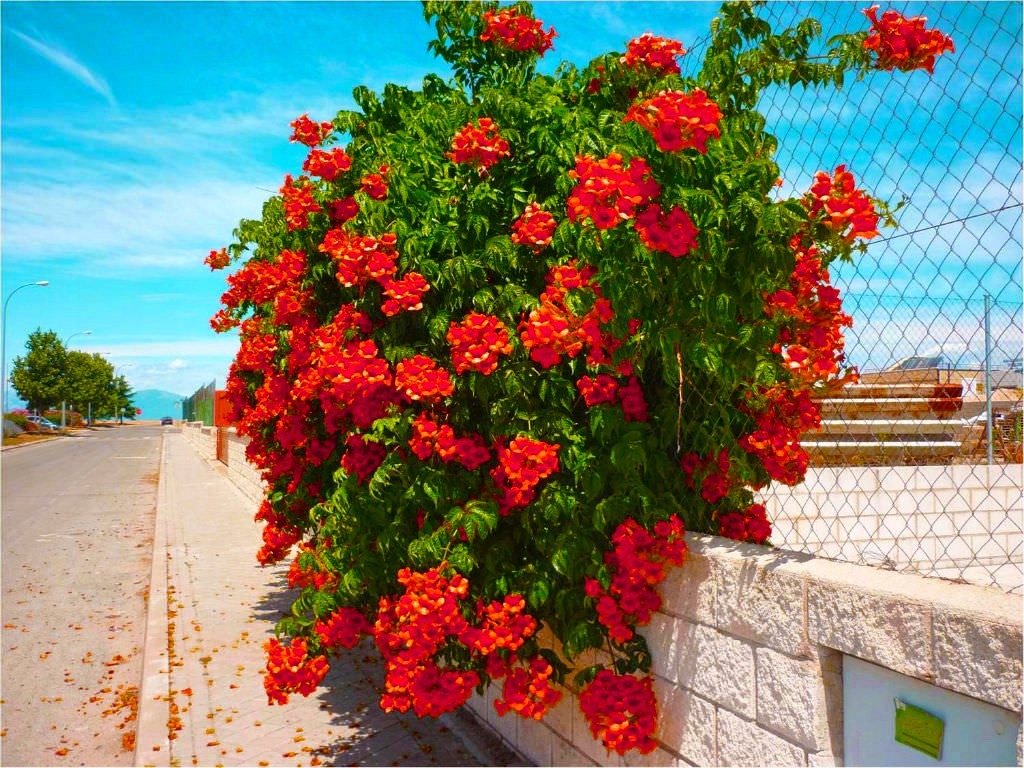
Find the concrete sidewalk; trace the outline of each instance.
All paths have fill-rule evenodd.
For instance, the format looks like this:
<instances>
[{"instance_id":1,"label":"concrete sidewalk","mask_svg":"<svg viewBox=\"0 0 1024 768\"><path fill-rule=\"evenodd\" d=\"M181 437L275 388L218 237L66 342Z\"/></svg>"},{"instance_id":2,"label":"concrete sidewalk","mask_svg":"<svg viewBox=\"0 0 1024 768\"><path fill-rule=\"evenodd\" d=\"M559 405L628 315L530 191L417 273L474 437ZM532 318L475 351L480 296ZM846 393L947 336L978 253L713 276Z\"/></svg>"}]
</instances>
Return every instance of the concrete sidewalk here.
<instances>
[{"instance_id":1,"label":"concrete sidewalk","mask_svg":"<svg viewBox=\"0 0 1024 768\"><path fill-rule=\"evenodd\" d=\"M154 550L134 764L159 766L270 765L352 765L443 766L524 764L523 760L469 714L462 711L437 720L381 712L376 701L384 671L370 642L331 660L331 669L322 686L308 698L294 695L286 706L269 706L261 681L265 660L262 646L289 604L283 593L288 566L261 568L254 557L261 543L260 527L253 521L256 505L230 482L218 464L201 459L179 431L165 433L161 457Z\"/></svg>"}]
</instances>

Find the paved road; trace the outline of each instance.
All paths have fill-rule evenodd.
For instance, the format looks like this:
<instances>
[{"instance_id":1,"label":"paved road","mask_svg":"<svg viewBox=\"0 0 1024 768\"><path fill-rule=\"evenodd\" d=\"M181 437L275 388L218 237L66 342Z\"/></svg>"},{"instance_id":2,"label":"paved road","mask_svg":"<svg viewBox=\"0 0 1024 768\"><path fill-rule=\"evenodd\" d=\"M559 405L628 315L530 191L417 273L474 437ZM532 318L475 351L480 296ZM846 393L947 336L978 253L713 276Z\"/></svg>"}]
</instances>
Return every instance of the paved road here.
<instances>
[{"instance_id":1,"label":"paved road","mask_svg":"<svg viewBox=\"0 0 1024 768\"><path fill-rule=\"evenodd\" d=\"M153 529L162 434L173 427L126 425L101 428L3 452L0 467L2 514L2 648L0 759L3 765L131 765L135 719L153 542Z\"/></svg>"}]
</instances>

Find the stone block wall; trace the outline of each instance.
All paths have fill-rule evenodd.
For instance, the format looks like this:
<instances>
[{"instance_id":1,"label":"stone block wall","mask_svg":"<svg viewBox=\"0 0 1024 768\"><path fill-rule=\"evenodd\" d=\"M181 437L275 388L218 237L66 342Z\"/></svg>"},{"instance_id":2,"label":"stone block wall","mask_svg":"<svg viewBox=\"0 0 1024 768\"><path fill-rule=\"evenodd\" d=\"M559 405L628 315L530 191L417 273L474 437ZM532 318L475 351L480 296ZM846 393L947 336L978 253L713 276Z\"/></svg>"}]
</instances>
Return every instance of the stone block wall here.
<instances>
[{"instance_id":1,"label":"stone block wall","mask_svg":"<svg viewBox=\"0 0 1024 768\"><path fill-rule=\"evenodd\" d=\"M717 537L689 534L690 557L663 582L663 608L642 631L652 651L655 686L660 715L657 751L648 755L608 753L590 733L573 690L567 688L564 700L540 723L494 712L492 690L470 702L477 715L536 765L843 765L843 654L849 654L906 675L1008 710L1020 722L1022 673L1021 598L998 590L829 561L801 554L736 543Z\"/></svg>"},{"instance_id":2,"label":"stone block wall","mask_svg":"<svg viewBox=\"0 0 1024 768\"><path fill-rule=\"evenodd\" d=\"M227 460L224 464L229 478L246 496L257 502L263 500L265 487L259 473L246 461L245 450L249 438L239 437L234 428L227 428ZM210 461L217 461L217 448L218 428L206 426L201 422L183 422L182 429L184 435L203 459Z\"/></svg>"},{"instance_id":3,"label":"stone block wall","mask_svg":"<svg viewBox=\"0 0 1024 768\"><path fill-rule=\"evenodd\" d=\"M590 733L570 682L562 702L541 722L496 713L492 704L499 690L494 687L469 702L470 710L523 756L538 765L567 766L789 765L827 766L843 764L843 653L1007 710L1020 722L1022 707L1022 598L999 590L822 559L805 554L733 542L719 537L688 534L689 556L682 567L672 569L662 587L663 607L642 631L652 651L654 684L660 713L658 748L650 755L608 753ZM257 474L244 462L244 439L231 435L228 452L228 477L248 494L260 486ZM182 431L205 459L216 460L216 429L186 423ZM970 475L983 468L925 467L920 483L953 470ZM581 668L602 659L598 653L576 660ZM858 492L858 484L843 476L850 494Z\"/></svg>"},{"instance_id":4,"label":"stone block wall","mask_svg":"<svg viewBox=\"0 0 1024 768\"><path fill-rule=\"evenodd\" d=\"M200 422L182 422L182 432L203 459L211 461L216 460L216 428L207 426Z\"/></svg>"},{"instance_id":5,"label":"stone block wall","mask_svg":"<svg viewBox=\"0 0 1024 768\"><path fill-rule=\"evenodd\" d=\"M234 428L229 428L227 434L228 459L226 463L229 477L247 496L258 503L263 500L265 493L265 485L258 471L246 460L245 449L248 442L248 438L239 437Z\"/></svg>"}]
</instances>

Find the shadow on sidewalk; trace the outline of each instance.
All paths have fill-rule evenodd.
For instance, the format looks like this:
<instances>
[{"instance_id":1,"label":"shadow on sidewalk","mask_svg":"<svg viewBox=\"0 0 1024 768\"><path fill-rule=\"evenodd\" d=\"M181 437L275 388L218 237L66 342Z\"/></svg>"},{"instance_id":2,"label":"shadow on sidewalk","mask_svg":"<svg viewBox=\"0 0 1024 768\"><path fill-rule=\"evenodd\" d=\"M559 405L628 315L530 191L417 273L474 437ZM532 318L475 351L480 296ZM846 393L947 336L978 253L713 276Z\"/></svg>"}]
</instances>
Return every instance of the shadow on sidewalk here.
<instances>
[{"instance_id":1,"label":"shadow on sidewalk","mask_svg":"<svg viewBox=\"0 0 1024 768\"><path fill-rule=\"evenodd\" d=\"M450 713L439 719L418 717L413 713L384 712L379 706L380 692L384 689L384 664L371 638L365 638L358 646L329 657L330 669L313 698L319 700L319 708L330 716L330 725L338 737L313 749L312 753L322 765L373 766L508 766L528 764L466 710ZM296 592L288 588L287 569L283 566L275 566L280 570L268 580L268 593L251 607L255 619L273 625L281 618L291 615L291 605Z\"/></svg>"}]
</instances>

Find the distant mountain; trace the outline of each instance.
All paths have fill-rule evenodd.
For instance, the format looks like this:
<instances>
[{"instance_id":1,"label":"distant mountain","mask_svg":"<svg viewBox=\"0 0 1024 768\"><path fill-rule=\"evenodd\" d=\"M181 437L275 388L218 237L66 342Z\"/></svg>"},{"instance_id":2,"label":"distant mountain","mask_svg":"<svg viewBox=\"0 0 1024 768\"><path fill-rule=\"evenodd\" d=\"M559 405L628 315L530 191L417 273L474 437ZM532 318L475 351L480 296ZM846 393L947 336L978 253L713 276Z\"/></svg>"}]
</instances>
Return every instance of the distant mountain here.
<instances>
[{"instance_id":1,"label":"distant mountain","mask_svg":"<svg viewBox=\"0 0 1024 768\"><path fill-rule=\"evenodd\" d=\"M134 405L143 411L137 418L143 420L159 419L165 416L170 416L176 419L180 419L182 415L182 409L181 404L185 397L171 392L153 389L136 391L133 395L132 400Z\"/></svg>"}]
</instances>

